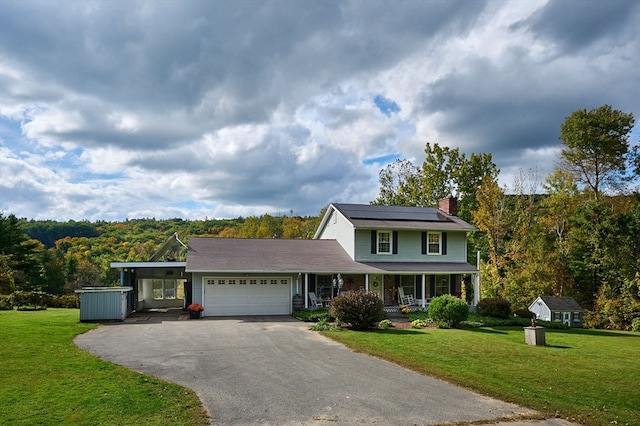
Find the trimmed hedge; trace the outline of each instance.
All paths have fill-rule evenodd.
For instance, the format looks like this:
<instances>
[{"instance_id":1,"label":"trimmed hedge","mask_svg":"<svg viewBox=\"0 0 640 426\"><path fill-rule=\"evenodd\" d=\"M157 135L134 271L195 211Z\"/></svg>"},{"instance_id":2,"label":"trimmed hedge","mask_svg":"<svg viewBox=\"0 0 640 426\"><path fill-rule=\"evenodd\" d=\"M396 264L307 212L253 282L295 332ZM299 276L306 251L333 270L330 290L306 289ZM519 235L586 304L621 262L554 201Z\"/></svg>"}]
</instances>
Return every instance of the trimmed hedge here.
<instances>
[{"instance_id":1,"label":"trimmed hedge","mask_svg":"<svg viewBox=\"0 0 640 426\"><path fill-rule=\"evenodd\" d=\"M8 296L3 296L0 302L4 301L12 307L32 306L33 307L38 306L54 308L80 308L80 300L78 294L53 295L43 292L35 292L17 291Z\"/></svg>"}]
</instances>

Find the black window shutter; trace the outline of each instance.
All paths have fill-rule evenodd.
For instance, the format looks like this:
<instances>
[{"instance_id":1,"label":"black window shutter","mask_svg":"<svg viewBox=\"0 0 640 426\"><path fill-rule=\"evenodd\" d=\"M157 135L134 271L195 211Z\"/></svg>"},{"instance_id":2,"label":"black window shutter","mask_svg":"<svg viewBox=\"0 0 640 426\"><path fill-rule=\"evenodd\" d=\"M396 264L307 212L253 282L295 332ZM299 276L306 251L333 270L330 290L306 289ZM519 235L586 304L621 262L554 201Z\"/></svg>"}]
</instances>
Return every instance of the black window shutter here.
<instances>
[{"instance_id":1,"label":"black window shutter","mask_svg":"<svg viewBox=\"0 0 640 426\"><path fill-rule=\"evenodd\" d=\"M398 254L398 231L393 231L392 236L392 254Z\"/></svg>"},{"instance_id":2,"label":"black window shutter","mask_svg":"<svg viewBox=\"0 0 640 426\"><path fill-rule=\"evenodd\" d=\"M421 238L422 246L422 251L421 251L423 255L426 254L427 254L427 232L422 232Z\"/></svg>"},{"instance_id":3,"label":"black window shutter","mask_svg":"<svg viewBox=\"0 0 640 426\"><path fill-rule=\"evenodd\" d=\"M414 294L416 299L422 299L422 275L416 275L415 278L415 290Z\"/></svg>"},{"instance_id":4,"label":"black window shutter","mask_svg":"<svg viewBox=\"0 0 640 426\"><path fill-rule=\"evenodd\" d=\"M447 234L448 233L444 232L442 234L442 255L447 255Z\"/></svg>"},{"instance_id":5,"label":"black window shutter","mask_svg":"<svg viewBox=\"0 0 640 426\"><path fill-rule=\"evenodd\" d=\"M377 252L377 231L373 230L371 232L371 254L376 254Z\"/></svg>"},{"instance_id":6,"label":"black window shutter","mask_svg":"<svg viewBox=\"0 0 640 426\"><path fill-rule=\"evenodd\" d=\"M430 296L431 298L435 297L435 279L436 279L435 275L431 275L430 278Z\"/></svg>"}]
</instances>

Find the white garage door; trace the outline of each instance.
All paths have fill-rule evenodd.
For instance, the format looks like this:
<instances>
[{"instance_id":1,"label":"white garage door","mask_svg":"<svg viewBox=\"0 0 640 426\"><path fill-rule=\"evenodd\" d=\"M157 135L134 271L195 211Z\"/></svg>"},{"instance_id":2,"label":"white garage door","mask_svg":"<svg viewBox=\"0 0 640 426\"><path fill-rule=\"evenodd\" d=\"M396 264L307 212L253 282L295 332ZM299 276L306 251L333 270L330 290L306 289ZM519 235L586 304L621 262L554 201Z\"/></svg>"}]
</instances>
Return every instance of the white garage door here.
<instances>
[{"instance_id":1,"label":"white garage door","mask_svg":"<svg viewBox=\"0 0 640 426\"><path fill-rule=\"evenodd\" d=\"M204 286L204 316L264 315L286 315L291 313L291 279L287 277L250 277L245 278L229 277L207 277L203 278Z\"/></svg>"}]
</instances>

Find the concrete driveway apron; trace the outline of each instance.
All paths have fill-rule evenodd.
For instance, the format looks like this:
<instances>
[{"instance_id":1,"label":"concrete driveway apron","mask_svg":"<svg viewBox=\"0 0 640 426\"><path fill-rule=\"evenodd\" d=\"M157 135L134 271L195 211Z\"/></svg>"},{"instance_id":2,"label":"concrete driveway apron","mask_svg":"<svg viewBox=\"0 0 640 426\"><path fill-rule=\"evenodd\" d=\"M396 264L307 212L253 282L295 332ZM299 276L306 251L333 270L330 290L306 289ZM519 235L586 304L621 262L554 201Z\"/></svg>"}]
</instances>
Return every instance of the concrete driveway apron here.
<instances>
[{"instance_id":1,"label":"concrete driveway apron","mask_svg":"<svg viewBox=\"0 0 640 426\"><path fill-rule=\"evenodd\" d=\"M382 360L352 351L308 329L309 325L288 317L207 318L199 320L179 320L175 317L149 316L137 314L120 323L107 324L77 337L75 341L79 347L106 359L146 374L156 376L192 389L197 393L209 411L214 425L242 425L253 424L276 425L298 424L307 425L351 425L355 424L402 425L439 424L448 422L489 421L500 417L534 414L531 410L483 396L419 374Z\"/></svg>"}]
</instances>

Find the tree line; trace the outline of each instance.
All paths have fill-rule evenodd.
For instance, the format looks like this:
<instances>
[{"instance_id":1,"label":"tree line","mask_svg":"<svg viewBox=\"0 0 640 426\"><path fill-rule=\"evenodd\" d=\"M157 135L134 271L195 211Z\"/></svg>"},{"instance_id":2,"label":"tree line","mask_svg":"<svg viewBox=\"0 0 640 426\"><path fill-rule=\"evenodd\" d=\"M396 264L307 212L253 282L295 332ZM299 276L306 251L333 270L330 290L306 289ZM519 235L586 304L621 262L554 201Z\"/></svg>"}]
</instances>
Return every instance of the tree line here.
<instances>
[{"instance_id":1,"label":"tree line","mask_svg":"<svg viewBox=\"0 0 640 426\"><path fill-rule=\"evenodd\" d=\"M479 231L469 236L469 261L473 263L477 251L481 252L481 298L498 297L507 299L515 310L525 309L539 295L572 296L590 313L586 321L590 326L628 329L636 317L640 322L640 192L630 186L640 178L640 146L630 147L629 139L634 123L634 116L605 105L591 110L578 110L566 118L560 129L561 148L554 172L543 178L535 168L519 171L509 189L500 186L497 179L499 172L489 153L465 155L457 149L426 143L424 163L419 167L407 160L399 160L380 171L380 194L374 203L402 205L436 205L438 199L452 194L459 198L459 216L477 227Z\"/></svg>"},{"instance_id":2,"label":"tree line","mask_svg":"<svg viewBox=\"0 0 640 426\"><path fill-rule=\"evenodd\" d=\"M110 262L147 261L164 241L176 232L184 243L191 236L254 238L311 238L319 222L319 217L279 216L265 215L231 219L184 220L179 218L159 220L153 218L131 219L121 222L90 221L75 222L37 221L16 218L13 214L5 215L0 211L0 294L9 294L16 290L29 291L42 291L52 294L63 294L84 286L119 285L119 272L109 267ZM179 251L167 255L177 260L184 260L187 253Z\"/></svg>"},{"instance_id":3,"label":"tree line","mask_svg":"<svg viewBox=\"0 0 640 426\"><path fill-rule=\"evenodd\" d=\"M435 206L441 198L453 195L458 198L458 215L479 230L469 234L469 262L473 264L479 251L481 259L481 297L500 297L508 300L515 309L523 309L539 295L573 296L590 313L587 324L595 327L629 328L633 320L640 317L640 192L631 186L640 179L640 146L630 147L629 139L634 123L634 116L605 105L591 110L577 110L566 118L560 129L560 147L556 169L544 178L535 168L521 170L509 187L499 186L499 172L490 153L465 154L458 149L427 142L423 164L415 165L409 160L398 160L381 170L379 197L371 203L385 205ZM186 242L191 235L219 237L259 238L312 238L322 216L322 210L319 215L306 217L266 215L232 219L182 220L131 219L121 222L64 222L27 220L0 213L0 295L17 290L39 290L59 295L85 285L115 285L120 277L108 265L114 261L143 261L149 259L160 244L175 232ZM183 260L185 252L170 255Z\"/></svg>"}]
</instances>

